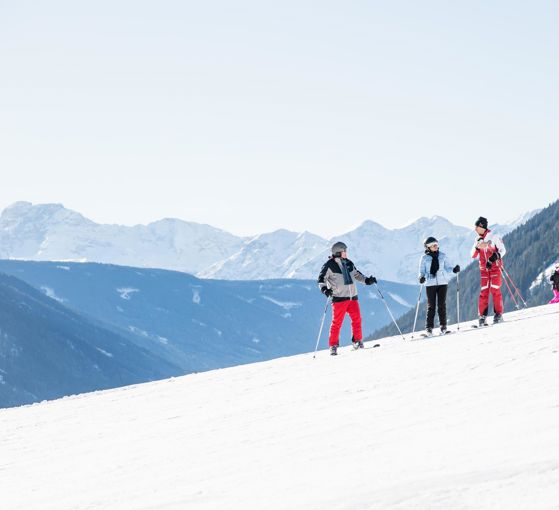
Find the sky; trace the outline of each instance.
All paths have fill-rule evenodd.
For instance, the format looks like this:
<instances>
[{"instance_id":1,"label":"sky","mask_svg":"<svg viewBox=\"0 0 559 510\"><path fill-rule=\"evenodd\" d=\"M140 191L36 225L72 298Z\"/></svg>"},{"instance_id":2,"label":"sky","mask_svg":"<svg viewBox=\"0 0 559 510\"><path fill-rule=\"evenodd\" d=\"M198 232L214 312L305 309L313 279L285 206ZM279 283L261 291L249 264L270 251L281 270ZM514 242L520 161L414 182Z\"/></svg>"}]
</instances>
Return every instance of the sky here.
<instances>
[{"instance_id":1,"label":"sky","mask_svg":"<svg viewBox=\"0 0 559 510\"><path fill-rule=\"evenodd\" d=\"M506 1L482 2L335 0L265 2L259 1L100 1L0 2L0 209L18 200L62 203L97 222L133 225L170 217L210 224L238 235L250 235L285 228L329 237L351 230L369 218L393 229L421 216L440 215L467 227L480 215L500 223L557 200L558 156L559 4L552 1Z\"/></svg>"}]
</instances>

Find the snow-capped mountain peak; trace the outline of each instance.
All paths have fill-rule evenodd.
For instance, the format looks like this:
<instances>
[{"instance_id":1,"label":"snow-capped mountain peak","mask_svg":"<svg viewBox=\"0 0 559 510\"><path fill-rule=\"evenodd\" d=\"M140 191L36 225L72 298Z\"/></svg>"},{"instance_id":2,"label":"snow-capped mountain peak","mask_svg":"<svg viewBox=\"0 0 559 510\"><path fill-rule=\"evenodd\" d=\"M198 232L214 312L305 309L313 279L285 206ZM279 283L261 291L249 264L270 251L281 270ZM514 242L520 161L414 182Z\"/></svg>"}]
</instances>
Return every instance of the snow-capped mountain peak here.
<instances>
[{"instance_id":1,"label":"snow-capped mountain peak","mask_svg":"<svg viewBox=\"0 0 559 510\"><path fill-rule=\"evenodd\" d=\"M299 266L312 259L318 253L324 250L326 240L308 232L298 233L283 229L258 235L247 241L238 252L234 254L227 259L219 262L200 272L198 276L205 278L241 279L257 279L290 278Z\"/></svg>"},{"instance_id":2,"label":"snow-capped mountain peak","mask_svg":"<svg viewBox=\"0 0 559 510\"><path fill-rule=\"evenodd\" d=\"M0 218L0 257L35 260L61 260L88 261L177 270L194 274L200 277L238 280L272 278L316 278L321 266L330 254L331 244L335 241L345 241L349 248L349 255L360 269L384 279L405 283L415 283L417 260L423 250L422 241L429 236L438 237L442 249L457 263L465 265L469 262L469 251L473 236L473 230L453 224L442 216L422 217L401 228L389 229L372 220L363 221L357 228L328 240L309 232L294 232L284 228L250 237L239 237L209 225L168 218L145 225L127 226L98 224L59 204L34 205L28 202L17 202L4 210ZM503 235L535 213L530 213L515 221L514 225L497 225L497 231Z\"/></svg>"},{"instance_id":3,"label":"snow-capped mountain peak","mask_svg":"<svg viewBox=\"0 0 559 510\"><path fill-rule=\"evenodd\" d=\"M98 224L59 204L48 204L34 205L27 202L18 202L4 210L0 219L0 257L5 258L15 258L33 260L57 260L92 261L128 265L158 267L194 273L214 262L226 258L239 249L243 243L242 239L214 227L172 219L165 219L147 225L127 226Z\"/></svg>"},{"instance_id":4,"label":"snow-capped mountain peak","mask_svg":"<svg viewBox=\"0 0 559 510\"><path fill-rule=\"evenodd\" d=\"M34 205L28 202L21 201L13 204L5 209L0 216L0 229L7 228L15 228L20 225L27 225L32 224L38 227L40 226L45 227L52 224L61 225L67 224L69 225L94 224L77 212L71 210L66 208L61 204L48 204Z\"/></svg>"}]
</instances>

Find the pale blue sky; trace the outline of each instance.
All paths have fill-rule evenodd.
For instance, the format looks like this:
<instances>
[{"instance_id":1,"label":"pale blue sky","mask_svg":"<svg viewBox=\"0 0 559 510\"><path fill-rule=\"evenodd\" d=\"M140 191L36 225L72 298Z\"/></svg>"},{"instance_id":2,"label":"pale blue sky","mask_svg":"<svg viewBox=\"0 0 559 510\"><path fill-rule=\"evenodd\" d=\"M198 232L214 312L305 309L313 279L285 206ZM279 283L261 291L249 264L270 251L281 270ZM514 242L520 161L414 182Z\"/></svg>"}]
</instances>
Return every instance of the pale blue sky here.
<instances>
[{"instance_id":1,"label":"pale blue sky","mask_svg":"<svg viewBox=\"0 0 559 510\"><path fill-rule=\"evenodd\" d=\"M285 228L330 236L349 230L369 218L393 228L419 216L441 215L466 226L482 213L492 221L503 221L558 199L559 49L559 3L552 1L343 1L94 1L0 1L0 209L17 200L60 202L99 222L135 224L170 216L205 223L245 235Z\"/></svg>"}]
</instances>

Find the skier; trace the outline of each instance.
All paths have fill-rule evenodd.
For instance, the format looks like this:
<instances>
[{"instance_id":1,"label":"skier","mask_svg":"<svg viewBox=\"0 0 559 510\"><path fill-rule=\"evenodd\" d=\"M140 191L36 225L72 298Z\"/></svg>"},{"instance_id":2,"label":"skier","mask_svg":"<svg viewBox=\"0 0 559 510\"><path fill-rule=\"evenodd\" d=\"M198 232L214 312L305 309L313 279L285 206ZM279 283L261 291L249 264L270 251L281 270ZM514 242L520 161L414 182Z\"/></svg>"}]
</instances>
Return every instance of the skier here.
<instances>
[{"instance_id":1,"label":"skier","mask_svg":"<svg viewBox=\"0 0 559 510\"><path fill-rule=\"evenodd\" d=\"M352 344L355 349L363 348L361 316L356 286L354 280L358 281L367 285L371 285L377 282L376 278L372 276L366 277L356 269L352 261L347 258L347 246L342 242L336 242L331 249L332 254L328 261L323 265L318 278L319 288L323 294L332 299L333 312L329 338L330 354L337 355L337 349L339 345L339 335L346 312L350 316L352 329Z\"/></svg>"},{"instance_id":2,"label":"skier","mask_svg":"<svg viewBox=\"0 0 559 510\"><path fill-rule=\"evenodd\" d=\"M488 220L483 217L479 217L475 224L475 229L477 236L471 254L473 258L479 258L481 285L478 308L479 314L479 326L485 326L489 308L489 293L493 298L494 314L493 323L495 324L502 321L503 307L503 299L501 290L502 280L501 268L502 264L501 259L506 253L506 248L501 238L489 230L488 225Z\"/></svg>"},{"instance_id":3,"label":"skier","mask_svg":"<svg viewBox=\"0 0 559 510\"><path fill-rule=\"evenodd\" d=\"M550 302L549 300L549 304L559 303L559 263L558 261L555 265L555 270L553 274L551 275L550 280L552 282L553 286L554 297Z\"/></svg>"},{"instance_id":4,"label":"skier","mask_svg":"<svg viewBox=\"0 0 559 510\"><path fill-rule=\"evenodd\" d=\"M439 321L441 334L447 334L446 298L449 278L446 275L452 271L455 274L460 271L460 265L451 266L445 253L439 251L439 244L436 238L432 237L428 237L424 242L425 254L421 257L419 265L419 284L426 284L426 288L428 303L426 321L426 333L431 337L434 326L435 311L438 310Z\"/></svg>"}]
</instances>

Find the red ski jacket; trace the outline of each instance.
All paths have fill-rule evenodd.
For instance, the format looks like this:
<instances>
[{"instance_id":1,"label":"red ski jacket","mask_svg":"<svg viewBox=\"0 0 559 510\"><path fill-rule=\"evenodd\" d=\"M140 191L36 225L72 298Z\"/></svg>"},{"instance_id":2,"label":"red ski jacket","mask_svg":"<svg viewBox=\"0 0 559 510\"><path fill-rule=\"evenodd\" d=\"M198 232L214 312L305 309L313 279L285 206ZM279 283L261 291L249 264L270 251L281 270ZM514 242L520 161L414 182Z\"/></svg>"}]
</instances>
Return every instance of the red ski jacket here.
<instances>
[{"instance_id":1,"label":"red ski jacket","mask_svg":"<svg viewBox=\"0 0 559 510\"><path fill-rule=\"evenodd\" d=\"M495 253L497 253L497 260L495 261L492 269L496 269L501 265L500 260L506 253L506 249L502 240L498 235L494 234L489 230L486 230L483 236L478 236L471 251L472 258L479 258L479 266L481 271L487 271L486 264L489 258ZM490 246L486 248L479 248L480 243L486 243Z\"/></svg>"}]
</instances>

